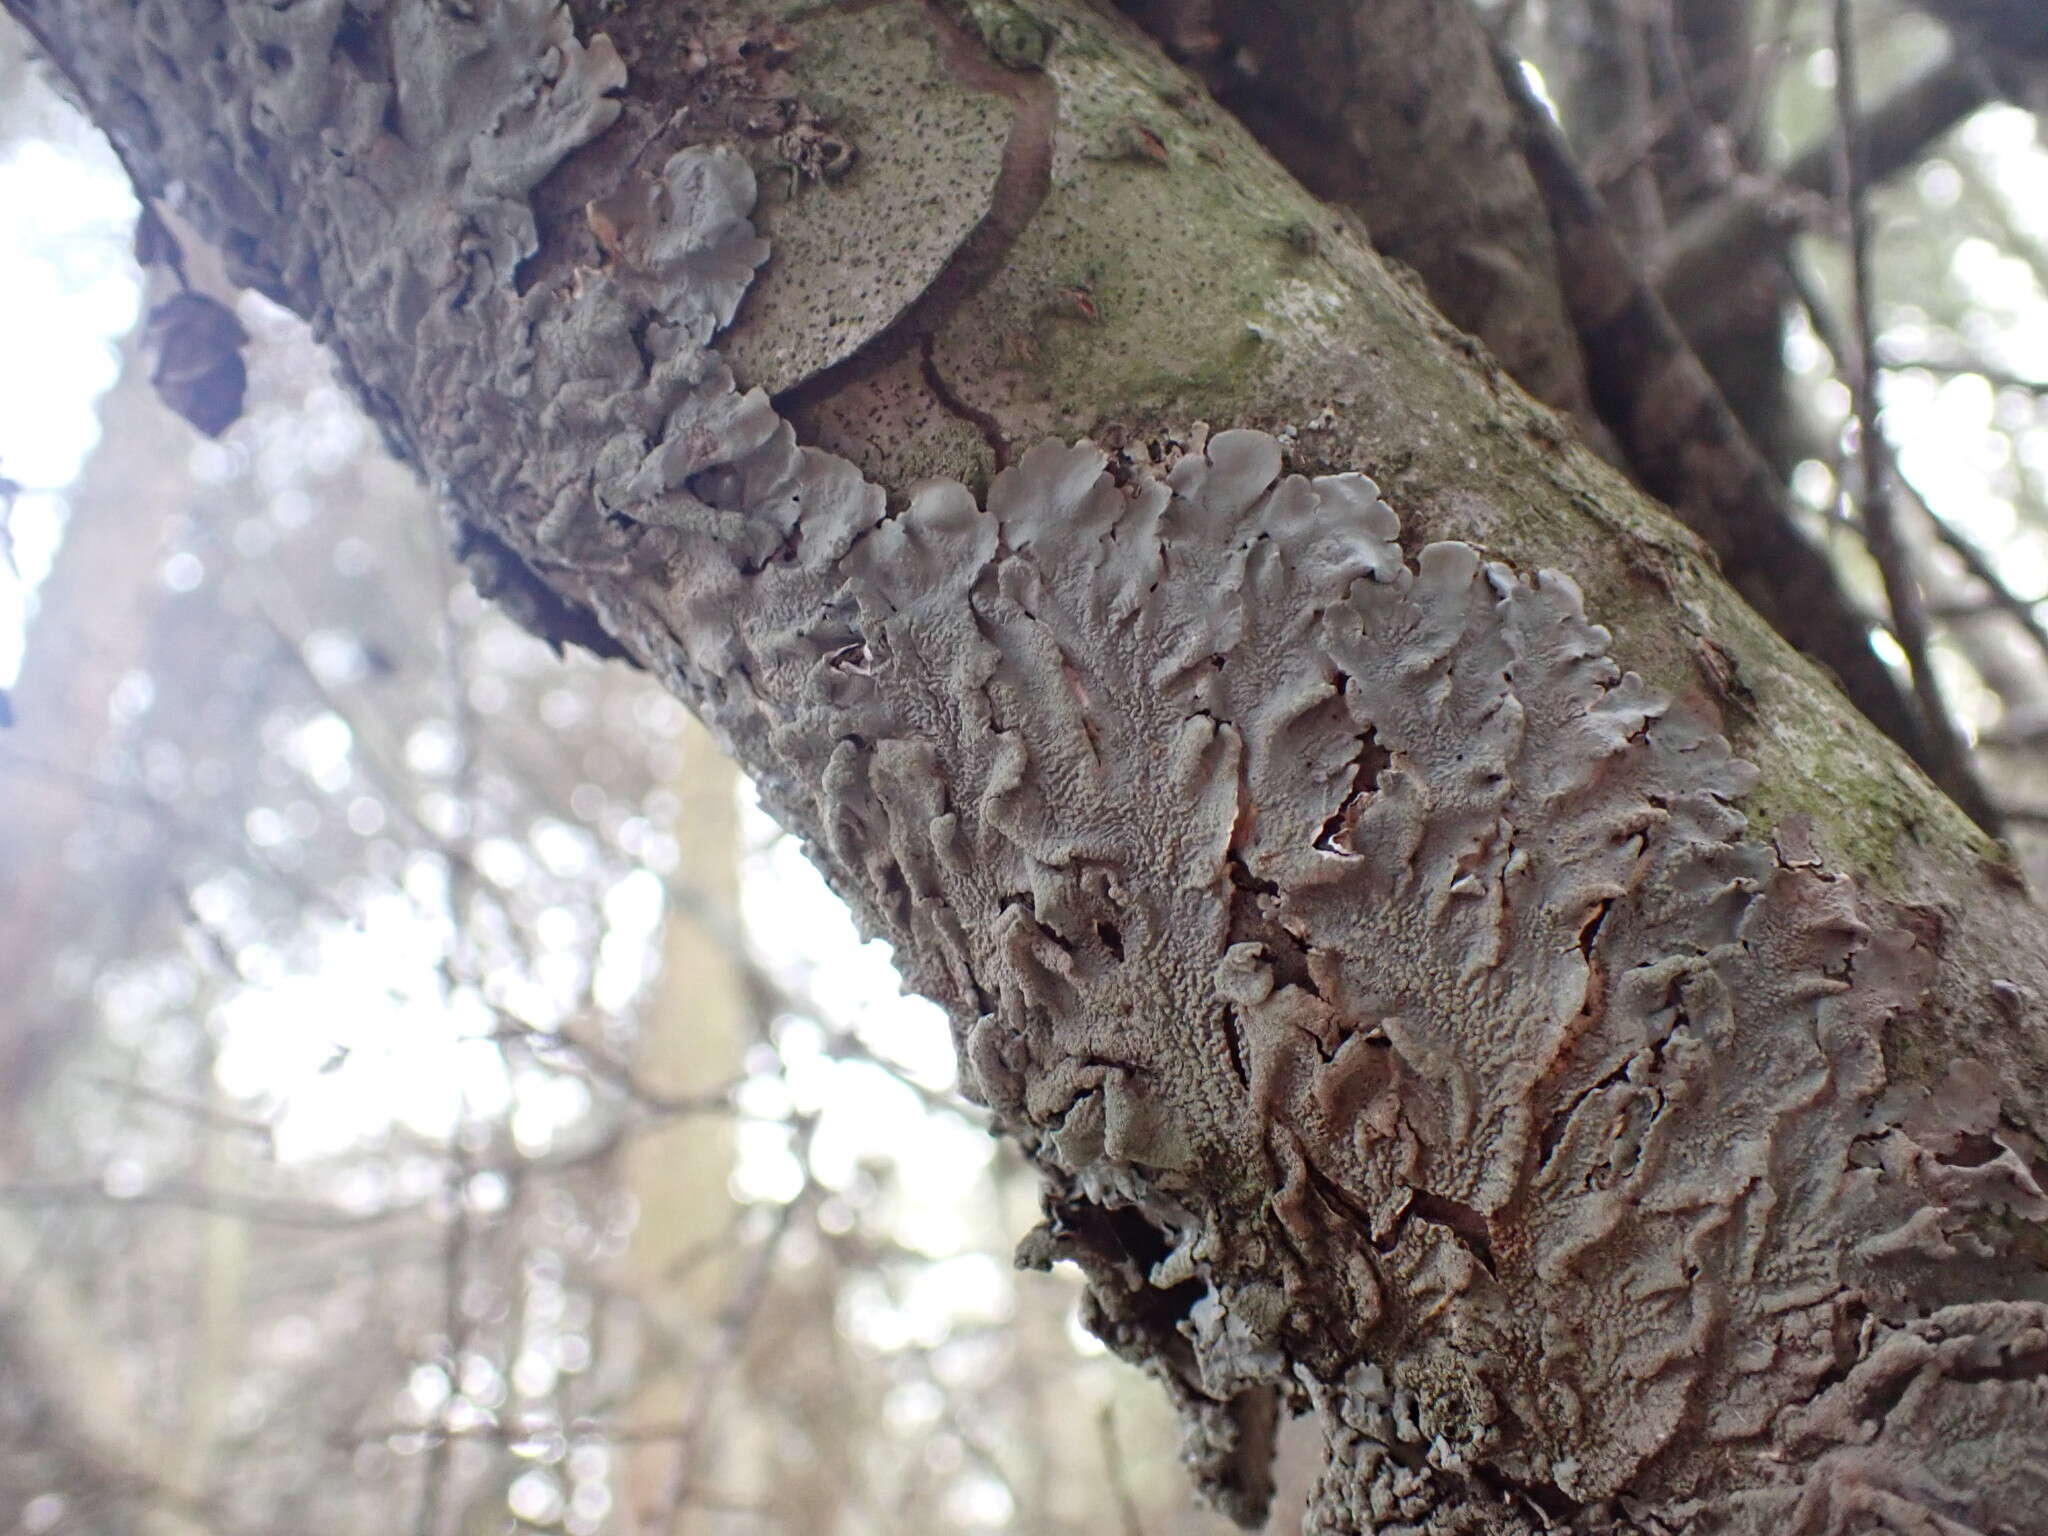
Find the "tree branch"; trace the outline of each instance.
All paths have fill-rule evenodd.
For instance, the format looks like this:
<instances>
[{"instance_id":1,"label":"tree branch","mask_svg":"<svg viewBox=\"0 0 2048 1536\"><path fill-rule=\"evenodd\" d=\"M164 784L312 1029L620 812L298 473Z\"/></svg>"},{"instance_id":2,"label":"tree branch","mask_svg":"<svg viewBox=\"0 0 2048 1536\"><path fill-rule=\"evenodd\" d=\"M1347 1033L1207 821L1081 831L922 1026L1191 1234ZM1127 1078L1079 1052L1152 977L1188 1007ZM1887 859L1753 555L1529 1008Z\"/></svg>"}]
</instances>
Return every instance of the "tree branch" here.
<instances>
[{"instance_id":1,"label":"tree branch","mask_svg":"<svg viewBox=\"0 0 2048 1536\"><path fill-rule=\"evenodd\" d=\"M1561 295L1556 254L1536 188L1514 149L1515 117L1491 72L1487 32L1470 4L1406 0L1118 0L1172 55L1200 71L1213 94L1311 191L1361 217L1375 248L1412 268L1447 319L1484 342L1523 389L1573 419L1588 442L1611 455L1612 443L1588 396L1585 368ZM1455 159L1440 152L1444 145L1460 146Z\"/></svg>"},{"instance_id":2,"label":"tree branch","mask_svg":"<svg viewBox=\"0 0 2048 1536\"><path fill-rule=\"evenodd\" d=\"M1724 196L1701 207L1676 226L1663 243L1653 273L1659 293L1693 325L1710 325L1744 276L1783 251L1793 238L1821 215L1834 178L1835 150L1831 140L1811 145L1777 176L1742 178ZM1968 57L1954 56L1924 73L1859 120L1858 137L1864 148L1866 178L1872 184L1884 182L1917 161L1937 138L1996 97L1994 84L1983 67Z\"/></svg>"},{"instance_id":3,"label":"tree branch","mask_svg":"<svg viewBox=\"0 0 2048 1536\"><path fill-rule=\"evenodd\" d=\"M999 112L937 57L924 10L858 5L805 11L797 45L760 39L739 5L691 7L705 46L679 61L672 13L520 0L374 11L206 0L5 0L37 11L145 175L179 185L244 277L328 326L358 390L461 514L582 593L613 635L710 722L915 986L948 1007L967 1082L1044 1178L1043 1215L1019 1259L1083 1267L1090 1327L1161 1380L1184 1416L1189 1462L1215 1501L1247 1524L1261 1517L1277 1413L1312 1408L1332 1449L1314 1514L1325 1530L1363 1530L1397 1506L1457 1528L1509 1531L1627 1499L1637 1525L1786 1527L1855 1468L1904 1468L1905 1494L2048 1456L2048 1427L1993 1394L2035 1390L2032 1243L2048 1203L2023 1155L2048 1110L2048 937L1983 839L1710 574L1703 551L1493 372L1330 214L1124 26L1080 0L965 9L992 61L1045 77L1068 153L994 271L935 316L930 352L948 386L1022 450L977 494L987 442L928 393L914 348L810 405L834 435L808 443L727 357L853 356L944 271L1003 183ZM860 175L764 206L750 154L848 75L863 82ZM777 307L747 305L777 234L831 228L887 300L850 312L839 259L791 238ZM2023 1521L2036 1497L2009 1477L1975 1494L1980 1528Z\"/></svg>"},{"instance_id":4,"label":"tree branch","mask_svg":"<svg viewBox=\"0 0 2048 1536\"><path fill-rule=\"evenodd\" d=\"M1898 742L1952 794L1971 797L1970 784L1941 778L1942 760L1891 676L1868 646L1871 620L1854 609L1820 551L1798 531L1781 485L1754 449L1656 294L1632 266L1601 200L1581 176L1557 127L1523 80L1518 60L1499 54L1500 76L1520 109L1526 151L1559 238L1567 295L1586 351L1596 400L1648 489L1662 498L1714 550L1733 585L1786 637L1831 670L1857 708Z\"/></svg>"},{"instance_id":5,"label":"tree branch","mask_svg":"<svg viewBox=\"0 0 2048 1536\"><path fill-rule=\"evenodd\" d=\"M1895 637L1906 656L1919 708L1931 773L1986 830L1997 833L2003 823L1978 781L1929 659L1927 622L1920 587L1896 523L1893 498L1896 474L1888 440L1883 436L1875 393L1875 325L1871 295L1871 235L1865 160L1857 96L1858 54L1848 0L1834 0L1833 21L1838 121L1841 135L1841 196L1848 220L1853 341L1848 367L1857 423L1862 485L1859 500L1868 546L1883 576Z\"/></svg>"}]
</instances>

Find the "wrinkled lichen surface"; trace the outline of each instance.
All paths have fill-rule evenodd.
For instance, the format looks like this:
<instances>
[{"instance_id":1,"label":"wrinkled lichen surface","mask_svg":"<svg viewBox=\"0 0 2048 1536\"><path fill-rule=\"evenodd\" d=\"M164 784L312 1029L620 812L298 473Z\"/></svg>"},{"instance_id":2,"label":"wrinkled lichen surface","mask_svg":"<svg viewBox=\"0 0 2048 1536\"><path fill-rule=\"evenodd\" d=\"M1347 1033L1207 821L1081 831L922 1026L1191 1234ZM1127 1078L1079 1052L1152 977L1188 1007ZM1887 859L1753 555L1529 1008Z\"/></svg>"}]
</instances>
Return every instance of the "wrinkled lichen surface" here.
<instances>
[{"instance_id":1,"label":"wrinkled lichen surface","mask_svg":"<svg viewBox=\"0 0 2048 1536\"><path fill-rule=\"evenodd\" d=\"M1046 1216L1019 1261L1081 1263L1096 1331L1159 1377L1184 1413L1195 1471L1223 1508L1258 1519L1276 1415L1313 1410L1331 1447L1310 1527L1321 1532L2018 1532L2038 1528L2048 1450L2041 1162L2013 1083L1962 1054L1898 1074L1964 915L1866 894L1793 817L1762 836L1736 807L1756 787L1704 695L1669 699L1620 666L1568 574L1515 569L1458 540L1415 545L1362 474L1293 475L1279 435L1188 424L1114 446L1037 441L975 493L954 479L885 487L798 436L762 388L742 389L718 346L768 259L744 125L645 110L612 43L546 0L454 4L142 0L90 35L91 7L23 4L141 172L222 243L241 276L313 318L372 412L489 554L584 609L706 716L916 985L950 1010L968 1085L1046 1174ZM2038 957L1947 1001L1943 1017L2010 1033L2039 1010ZM1050 123L1047 71L1086 75L1047 24L1049 54L998 58L1019 123ZM883 272L839 296L884 331L914 310L923 276ZM565 177L619 144L571 239L535 217ZM1060 167L1017 137L977 151L992 182L1041 183ZM691 68L745 83L773 43L728 36ZM809 118L770 124L792 168L841 164ZM916 262L941 267L1002 220L934 228Z\"/></svg>"}]
</instances>

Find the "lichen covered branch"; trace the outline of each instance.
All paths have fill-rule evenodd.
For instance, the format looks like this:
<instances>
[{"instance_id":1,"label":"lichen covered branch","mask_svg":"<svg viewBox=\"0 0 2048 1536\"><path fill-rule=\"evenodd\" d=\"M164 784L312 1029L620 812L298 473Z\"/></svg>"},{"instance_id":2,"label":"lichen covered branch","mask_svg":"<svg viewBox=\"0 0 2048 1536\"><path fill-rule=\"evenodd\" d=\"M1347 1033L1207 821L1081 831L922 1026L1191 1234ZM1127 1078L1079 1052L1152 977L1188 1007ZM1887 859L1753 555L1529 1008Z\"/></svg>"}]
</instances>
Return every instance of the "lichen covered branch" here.
<instances>
[{"instance_id":1,"label":"lichen covered branch","mask_svg":"<svg viewBox=\"0 0 2048 1536\"><path fill-rule=\"evenodd\" d=\"M1899 892L1983 891L1973 844L1924 785L1897 780L1948 865L1850 871L1799 817L1751 830L1759 776L1730 749L1708 689L1659 690L1616 663L1573 578L1490 546L1534 547L1542 506L1626 494L1540 435L1515 441L1519 503L1446 479L1395 513L1360 463L1301 466L1314 422L1171 426L1170 383L1136 383L1114 444L1022 430L1044 402L975 375L1022 450L979 491L957 476L889 476L814 444L721 351L769 256L760 186L729 99L780 46L711 46L671 94L636 94L618 46L547 0L463 7L144 0L121 27L74 0L9 0L29 12L144 176L172 183L242 276L315 319L362 397L451 508L576 602L708 720L915 986L947 1007L968 1083L1045 1175L1046 1215L1019 1258L1082 1264L1097 1332L1159 1377L1184 1412L1197 1477L1233 1515L1258 1516L1277 1414L1313 1410L1331 1449L1311 1521L1318 1531L1846 1532L1872 1508L1987 1530L2029 1518L2043 1430L2042 1153L2042 933L2009 910L1994 931ZM1329 388L1329 415L1413 422L1412 453L1483 479L1482 427L1399 412L1488 398L1400 285L1262 243L1283 186L1232 140L1155 133L1169 164L1114 162L1123 109L1157 86L1083 10L1048 6L1043 54L1005 22L1003 68L1045 68L1060 93L1047 200L957 314L1052 262L1037 237L1083 238L1077 197L1173 172L1176 143L1226 144L1247 180L1184 181L1145 239L1236 238L1199 197L1247 199L1232 272L1281 273L1253 349L1275 390ZM1409 367L1404 398L1382 404L1319 335L1353 302ZM1669 593L1665 629L1735 608L1685 571L1683 541L1642 520ZM899 363L971 356L953 322ZM983 216L956 211L929 264L942 270ZM881 276L860 325L872 334L905 310ZM1078 273L1089 294L1147 300L1140 280ZM1617 592L1616 555L1586 540L1584 568ZM1766 754L1789 715L1753 693ZM847 386L886 403L887 368ZM1526 423L1510 393L1482 421ZM1421 532L1458 512L1470 538ZM1844 752L1873 751L1842 713Z\"/></svg>"}]
</instances>

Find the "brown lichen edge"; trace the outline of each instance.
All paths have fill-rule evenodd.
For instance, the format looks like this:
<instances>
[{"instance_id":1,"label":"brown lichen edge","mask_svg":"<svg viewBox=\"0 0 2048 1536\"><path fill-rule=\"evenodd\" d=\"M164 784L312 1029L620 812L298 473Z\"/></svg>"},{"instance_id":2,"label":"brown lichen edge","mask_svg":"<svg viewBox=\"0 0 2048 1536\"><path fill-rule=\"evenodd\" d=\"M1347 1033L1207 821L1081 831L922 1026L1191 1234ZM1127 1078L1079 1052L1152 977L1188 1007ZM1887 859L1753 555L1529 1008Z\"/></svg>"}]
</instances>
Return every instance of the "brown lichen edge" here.
<instances>
[{"instance_id":1,"label":"brown lichen edge","mask_svg":"<svg viewBox=\"0 0 2048 1536\"><path fill-rule=\"evenodd\" d=\"M1313 1407L1332 1447L1309 1526L1316 1531L2019 1531L2034 1523L2047 1444L2048 1305L2013 1232L2048 1218L2034 1171L2002 1137L1995 1084L1961 1066L1932 1090L1887 1089L1882 1046L1932 974L1934 934L1870 909L1848 879L1748 836L1734 804L1752 777L1712 728L1618 669L1566 576L1526 576L1449 542L1404 557L1392 514L1363 476L1285 476L1280 444L1259 432L1192 433L1157 464L1056 442L1034 447L977 502L958 484L926 485L898 511L845 460L800 446L760 392L742 393L712 346L767 252L752 228L753 174L731 150L695 144L605 204L611 262L522 292L539 182L617 119L624 68L602 35L584 44L553 0L455 6L141 2L80 83L138 166L176 168L184 210L223 244L240 276L315 319L367 404L454 510L581 599L720 732L916 985L950 1008L969 1082L1046 1174L1048 1218L1020 1255L1084 1265L1094 1327L1174 1393L1204 1486L1239 1519L1258 1517L1277 1407ZM15 0L46 36L92 23L88 7Z\"/></svg>"}]
</instances>

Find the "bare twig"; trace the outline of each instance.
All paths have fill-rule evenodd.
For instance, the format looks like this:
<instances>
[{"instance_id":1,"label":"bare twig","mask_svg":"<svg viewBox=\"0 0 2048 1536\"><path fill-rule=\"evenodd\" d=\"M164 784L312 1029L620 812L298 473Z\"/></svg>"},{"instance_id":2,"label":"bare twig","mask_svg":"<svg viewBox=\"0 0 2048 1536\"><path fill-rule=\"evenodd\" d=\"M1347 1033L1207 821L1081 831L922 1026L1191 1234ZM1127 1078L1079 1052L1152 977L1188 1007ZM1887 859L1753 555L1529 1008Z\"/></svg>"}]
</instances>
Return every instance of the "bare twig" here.
<instances>
[{"instance_id":1,"label":"bare twig","mask_svg":"<svg viewBox=\"0 0 2048 1536\"><path fill-rule=\"evenodd\" d=\"M1842 161L1841 193L1848 221L1854 339L1847 365L1857 422L1862 514L1868 547L1882 574L1896 639L1906 657L1919 709L1930 774L1987 832L1998 833L2000 816L1977 780L1929 659L1927 622L1921 591L1895 520L1893 500L1896 470L1879 422L1874 379L1875 331L1871 291L1871 223L1864 173L1864 149L1857 97L1857 54L1850 0L1832 0L1837 101Z\"/></svg>"},{"instance_id":2,"label":"bare twig","mask_svg":"<svg viewBox=\"0 0 2048 1536\"><path fill-rule=\"evenodd\" d=\"M223 1113L202 1102L106 1074L91 1074L84 1081L108 1090L124 1100L160 1108L206 1128L247 1136L260 1143L266 1156L274 1159L276 1142L275 1127L266 1121Z\"/></svg>"},{"instance_id":3,"label":"bare twig","mask_svg":"<svg viewBox=\"0 0 2048 1536\"><path fill-rule=\"evenodd\" d=\"M1981 377L1995 390L2009 389L2028 393L2040 397L2048 397L2048 381L2033 379L1979 359L1960 361L1912 357L1880 361L1884 372L1919 370L1944 378Z\"/></svg>"},{"instance_id":4,"label":"bare twig","mask_svg":"<svg viewBox=\"0 0 2048 1536\"><path fill-rule=\"evenodd\" d=\"M1104 1402L1098 1417L1099 1434L1105 1470L1116 1501L1124 1536L1144 1536L1136 1503L1129 1485L1126 1462L1116 1431L1113 1402Z\"/></svg>"},{"instance_id":5,"label":"bare twig","mask_svg":"<svg viewBox=\"0 0 2048 1536\"><path fill-rule=\"evenodd\" d=\"M1924 513L1942 543L1954 553L1969 575L1985 588L1989 599L1988 606L2013 618L2044 657L2048 659L2048 630L2038 617L2035 604L2013 592L2000 575L1988 555L1938 514L1925 494L1901 471L1898 476L1899 485Z\"/></svg>"},{"instance_id":6,"label":"bare twig","mask_svg":"<svg viewBox=\"0 0 2048 1536\"><path fill-rule=\"evenodd\" d=\"M2020 625L2034 645L2048 658L2048 632L2035 613L2035 604L2015 594L2002 578L1988 555L1939 515L1924 492L1893 461L1891 469L1895 485L1914 502L1940 540L1955 554L1969 575L1985 588L1989 600L1963 608L1950 608L1937 615L1923 601L1923 611L1935 617L1963 618L1994 611L2006 613ZM1821 296L1798 263L1787 258L1784 268L1818 338L1845 374L1850 368L1855 345L1842 334ZM1862 524L1842 518L1843 523L1867 534ZM1831 465L1839 480L1840 465Z\"/></svg>"},{"instance_id":7,"label":"bare twig","mask_svg":"<svg viewBox=\"0 0 2048 1536\"><path fill-rule=\"evenodd\" d=\"M1556 231L1565 293L1583 345L1596 403L1644 485L1714 550L1730 583L1789 640L1832 672L1853 705L1933 774L1937 767L1911 703L1868 645L1873 622L1844 594L1824 553L1799 531L1779 480L1763 460L1661 301L1627 256L1604 204L1580 171L1556 126L1523 80L1519 61L1504 52L1496 57L1503 83L1520 113L1525 151Z\"/></svg>"},{"instance_id":8,"label":"bare twig","mask_svg":"<svg viewBox=\"0 0 2048 1536\"><path fill-rule=\"evenodd\" d=\"M182 1182L168 1182L131 1194L114 1194L98 1183L79 1181L0 1184L0 1204L35 1207L100 1205L111 1208L169 1207L229 1216L259 1224L323 1230L346 1230L384 1223L425 1210L421 1204L394 1205L365 1212L354 1212L314 1202L275 1199L217 1190Z\"/></svg>"},{"instance_id":9,"label":"bare twig","mask_svg":"<svg viewBox=\"0 0 2048 1536\"><path fill-rule=\"evenodd\" d=\"M809 1145L817 1124L814 1115L797 1119L798 1157L805 1169L805 1187L775 1213L774 1224L735 1283L709 1357L699 1363L679 1426L676 1460L666 1499L666 1517L660 1529L679 1530L683 1515L698 1499L696 1467L719 1386L736 1364L769 1290L774 1267L800 1206L809 1205L816 1188L809 1171Z\"/></svg>"},{"instance_id":10,"label":"bare twig","mask_svg":"<svg viewBox=\"0 0 2048 1536\"><path fill-rule=\"evenodd\" d=\"M1714 296L1733 291L1754 263L1784 249L1809 222L1808 213L1824 199L1835 161L1834 146L1825 142L1803 152L1776 179L1746 178L1672 228L1657 266L1656 280L1663 294L1685 298L1690 313L1712 313L1717 306ZM1951 58L1933 67L1858 120L1866 178L1884 181L1918 159L1937 138L1996 96L1986 73L1966 59Z\"/></svg>"}]
</instances>

